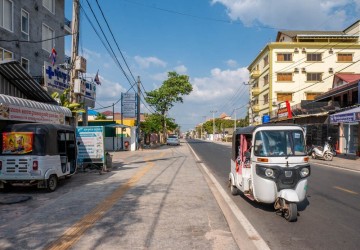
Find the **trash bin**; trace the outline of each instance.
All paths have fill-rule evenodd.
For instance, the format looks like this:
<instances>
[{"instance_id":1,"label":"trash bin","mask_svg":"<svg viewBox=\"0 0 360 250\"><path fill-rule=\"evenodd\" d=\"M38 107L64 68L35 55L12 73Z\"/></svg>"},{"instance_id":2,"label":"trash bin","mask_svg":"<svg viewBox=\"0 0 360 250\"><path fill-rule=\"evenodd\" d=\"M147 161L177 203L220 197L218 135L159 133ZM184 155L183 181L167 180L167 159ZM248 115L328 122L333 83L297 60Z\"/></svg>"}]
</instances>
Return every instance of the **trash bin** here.
<instances>
[{"instance_id":1,"label":"trash bin","mask_svg":"<svg viewBox=\"0 0 360 250\"><path fill-rule=\"evenodd\" d=\"M106 168L109 170L111 170L112 166L112 155L107 152L106 155Z\"/></svg>"}]
</instances>

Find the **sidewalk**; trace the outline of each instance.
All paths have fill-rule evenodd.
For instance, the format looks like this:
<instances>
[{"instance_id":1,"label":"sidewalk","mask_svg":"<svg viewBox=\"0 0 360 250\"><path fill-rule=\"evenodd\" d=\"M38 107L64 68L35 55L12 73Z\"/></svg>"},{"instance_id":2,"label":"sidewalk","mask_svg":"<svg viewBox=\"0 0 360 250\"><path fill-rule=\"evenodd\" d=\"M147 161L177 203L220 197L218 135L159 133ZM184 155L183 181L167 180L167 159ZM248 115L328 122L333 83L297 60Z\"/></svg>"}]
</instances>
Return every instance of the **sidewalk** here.
<instances>
[{"instance_id":1,"label":"sidewalk","mask_svg":"<svg viewBox=\"0 0 360 250\"><path fill-rule=\"evenodd\" d=\"M341 168L357 171L360 171L360 158L355 156L349 155L341 155L334 156L332 161L327 161L319 159L312 159L310 156L310 163L314 163L331 166Z\"/></svg>"}]
</instances>

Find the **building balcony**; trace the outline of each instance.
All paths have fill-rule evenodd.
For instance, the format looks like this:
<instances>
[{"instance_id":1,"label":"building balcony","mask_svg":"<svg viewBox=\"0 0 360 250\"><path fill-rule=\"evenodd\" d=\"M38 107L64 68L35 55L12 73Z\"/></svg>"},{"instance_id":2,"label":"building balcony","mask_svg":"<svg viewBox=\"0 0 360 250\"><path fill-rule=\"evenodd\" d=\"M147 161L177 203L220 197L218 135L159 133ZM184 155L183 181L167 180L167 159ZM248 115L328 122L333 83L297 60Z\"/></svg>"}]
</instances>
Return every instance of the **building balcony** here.
<instances>
[{"instance_id":1,"label":"building balcony","mask_svg":"<svg viewBox=\"0 0 360 250\"><path fill-rule=\"evenodd\" d=\"M252 106L253 111L254 113L258 113L260 111L260 107L259 104L256 104Z\"/></svg>"},{"instance_id":2,"label":"building balcony","mask_svg":"<svg viewBox=\"0 0 360 250\"><path fill-rule=\"evenodd\" d=\"M260 70L253 70L252 72L251 70L250 77L250 78L255 79L259 77L260 75Z\"/></svg>"},{"instance_id":3,"label":"building balcony","mask_svg":"<svg viewBox=\"0 0 360 250\"><path fill-rule=\"evenodd\" d=\"M72 34L71 21L65 18L64 23L64 31L68 34Z\"/></svg>"},{"instance_id":4,"label":"building balcony","mask_svg":"<svg viewBox=\"0 0 360 250\"><path fill-rule=\"evenodd\" d=\"M252 96L258 96L260 93L260 88L258 87L253 87L251 90Z\"/></svg>"}]
</instances>

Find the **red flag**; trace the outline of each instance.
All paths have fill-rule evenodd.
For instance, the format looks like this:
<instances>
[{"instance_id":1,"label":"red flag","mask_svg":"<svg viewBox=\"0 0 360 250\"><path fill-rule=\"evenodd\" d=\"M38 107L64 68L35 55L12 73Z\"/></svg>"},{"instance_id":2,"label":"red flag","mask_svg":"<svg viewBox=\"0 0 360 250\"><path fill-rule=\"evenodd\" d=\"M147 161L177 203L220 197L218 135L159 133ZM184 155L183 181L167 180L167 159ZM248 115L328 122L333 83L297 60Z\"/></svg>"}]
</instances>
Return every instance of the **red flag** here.
<instances>
[{"instance_id":1,"label":"red flag","mask_svg":"<svg viewBox=\"0 0 360 250\"><path fill-rule=\"evenodd\" d=\"M49 57L51 59L51 63L54 67L54 65L56 61L57 52L56 52L55 48L52 48L52 49L51 53Z\"/></svg>"},{"instance_id":2,"label":"red flag","mask_svg":"<svg viewBox=\"0 0 360 250\"><path fill-rule=\"evenodd\" d=\"M101 85L100 78L99 80L98 71L94 79L94 80L97 85Z\"/></svg>"}]
</instances>

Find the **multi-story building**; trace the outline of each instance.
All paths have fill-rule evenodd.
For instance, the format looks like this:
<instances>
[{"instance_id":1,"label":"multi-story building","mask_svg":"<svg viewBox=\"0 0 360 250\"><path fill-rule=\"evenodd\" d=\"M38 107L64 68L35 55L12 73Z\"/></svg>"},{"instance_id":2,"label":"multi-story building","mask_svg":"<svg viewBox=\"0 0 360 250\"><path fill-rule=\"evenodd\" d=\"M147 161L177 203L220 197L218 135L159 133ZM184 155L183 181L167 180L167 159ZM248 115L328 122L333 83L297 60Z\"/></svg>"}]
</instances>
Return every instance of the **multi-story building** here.
<instances>
[{"instance_id":1,"label":"multi-story building","mask_svg":"<svg viewBox=\"0 0 360 250\"><path fill-rule=\"evenodd\" d=\"M279 31L275 42L267 44L248 67L250 74L250 102L249 115L251 124L256 124L261 123L262 117L266 115L273 115L275 110L285 101L289 101L291 105L299 104L302 100L313 100L318 96L327 91L332 87L334 73L335 74L339 72L346 73L359 73L360 49L359 37L360 33L360 20L341 31Z\"/></svg>"},{"instance_id":2,"label":"multi-story building","mask_svg":"<svg viewBox=\"0 0 360 250\"><path fill-rule=\"evenodd\" d=\"M70 22L65 19L64 10L65 5L64 0L33 0L29 1L13 0L0 0L0 61L9 60L15 60L19 61L29 74L35 77L41 77L43 73L44 61L48 62L52 48L55 48L57 55L56 62L64 63L65 51L64 37L71 33Z\"/></svg>"}]
</instances>

